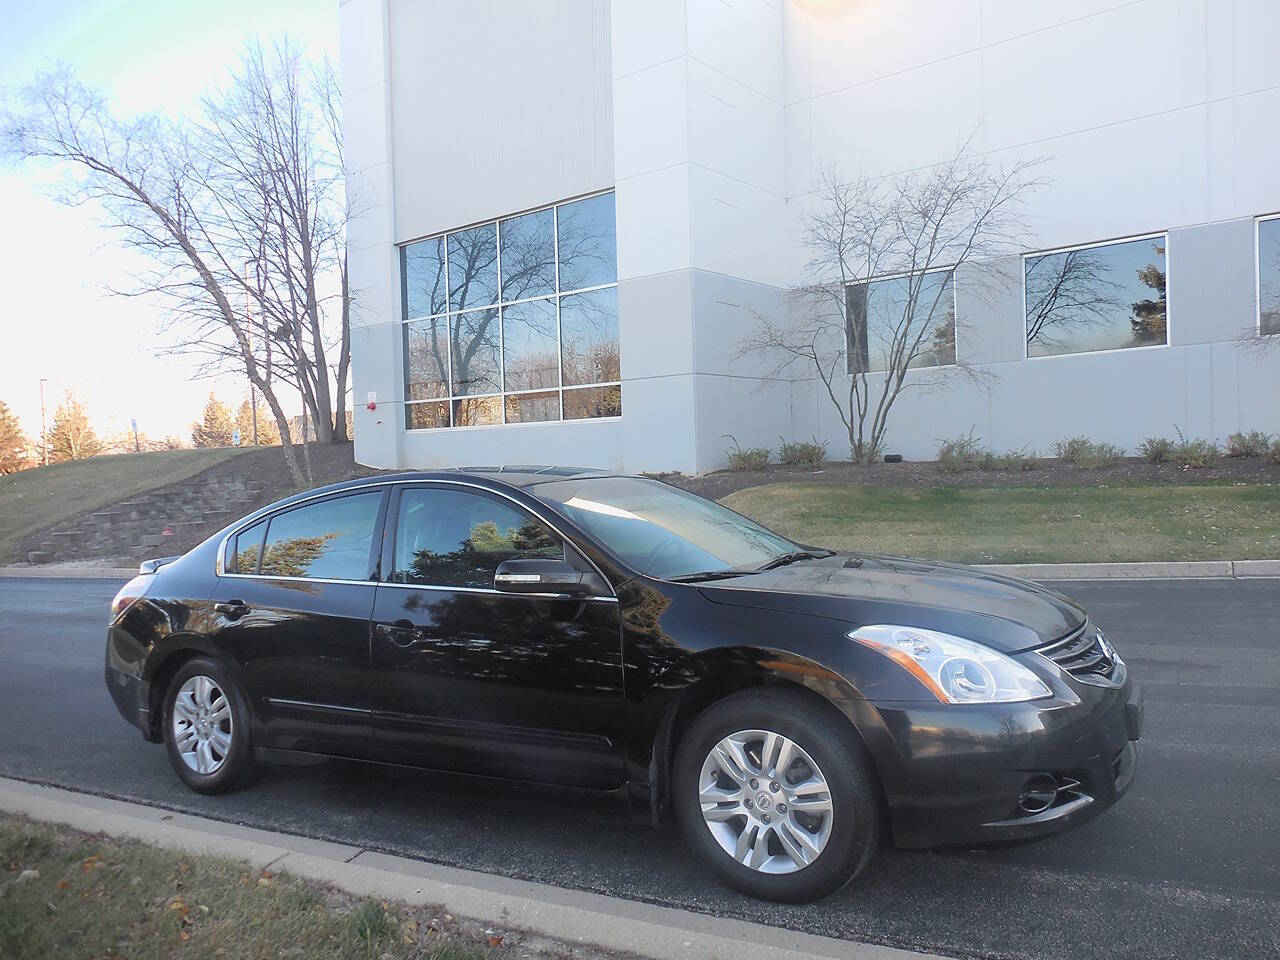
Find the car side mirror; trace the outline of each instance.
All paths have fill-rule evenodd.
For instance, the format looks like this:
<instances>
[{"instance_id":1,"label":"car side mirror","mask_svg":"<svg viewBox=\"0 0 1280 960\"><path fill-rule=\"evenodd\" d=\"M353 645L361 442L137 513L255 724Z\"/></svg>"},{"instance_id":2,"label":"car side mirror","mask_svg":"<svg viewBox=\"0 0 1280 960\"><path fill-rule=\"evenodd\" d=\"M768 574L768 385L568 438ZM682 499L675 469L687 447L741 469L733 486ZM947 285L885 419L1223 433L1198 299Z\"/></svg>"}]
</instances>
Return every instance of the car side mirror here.
<instances>
[{"instance_id":1,"label":"car side mirror","mask_svg":"<svg viewBox=\"0 0 1280 960\"><path fill-rule=\"evenodd\" d=\"M544 593L578 595L588 592L587 586L584 582L584 574L562 559L539 559L510 559L499 564L494 574L494 587L497 591L512 593Z\"/></svg>"}]
</instances>

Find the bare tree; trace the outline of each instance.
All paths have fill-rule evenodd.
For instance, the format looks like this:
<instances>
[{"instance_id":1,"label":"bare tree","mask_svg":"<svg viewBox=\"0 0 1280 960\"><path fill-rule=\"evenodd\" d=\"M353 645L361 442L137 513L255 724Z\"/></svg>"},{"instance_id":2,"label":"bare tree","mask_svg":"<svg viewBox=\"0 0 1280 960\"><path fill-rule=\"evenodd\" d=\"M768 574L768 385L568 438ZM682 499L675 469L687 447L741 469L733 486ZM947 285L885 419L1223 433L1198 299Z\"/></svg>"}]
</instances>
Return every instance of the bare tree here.
<instances>
[{"instance_id":1,"label":"bare tree","mask_svg":"<svg viewBox=\"0 0 1280 960\"><path fill-rule=\"evenodd\" d=\"M800 370L816 376L847 431L852 459L860 463L872 463L882 452L891 408L904 390L926 388L960 375L984 386L990 375L955 356L954 277L969 262L992 261L1019 248L1025 233L1023 216L1026 196L1038 183L1030 177L1034 163L1023 162L1004 169L970 153L965 145L950 159L927 171L875 179L865 176L849 179L831 166L820 170L801 238L810 253L806 282L788 291L784 319L758 315L755 331L740 344L739 356L764 359L772 377L794 378ZM1001 279L995 262L987 270L996 281Z\"/></svg>"},{"instance_id":2,"label":"bare tree","mask_svg":"<svg viewBox=\"0 0 1280 960\"><path fill-rule=\"evenodd\" d=\"M40 76L23 91L0 125L0 153L16 160L49 160L70 164L78 173L58 197L71 204L96 203L124 246L142 253L151 265L124 295L157 297L166 306L173 350L200 356L203 372L242 370L267 404L280 431L284 456L293 479L300 486L309 480L291 441L280 391L298 391L321 440L346 439L345 396L349 365L349 297L345 261L345 228L348 206L341 180L341 147L334 105L336 81L330 66L311 73L298 53L284 43L270 55L251 46L225 93L205 99L203 123L180 124L158 115L122 121L112 115L101 94L79 82L66 67ZM339 359L331 369L329 357L336 350Z\"/></svg>"},{"instance_id":3,"label":"bare tree","mask_svg":"<svg viewBox=\"0 0 1280 960\"><path fill-rule=\"evenodd\" d=\"M1038 343L1052 345L1059 342L1055 335L1058 328L1076 327L1107 322L1122 302L1112 293L1122 286L1111 277L1111 269L1095 249L1082 249L1028 259L1026 269L1026 339L1028 344Z\"/></svg>"}]
</instances>

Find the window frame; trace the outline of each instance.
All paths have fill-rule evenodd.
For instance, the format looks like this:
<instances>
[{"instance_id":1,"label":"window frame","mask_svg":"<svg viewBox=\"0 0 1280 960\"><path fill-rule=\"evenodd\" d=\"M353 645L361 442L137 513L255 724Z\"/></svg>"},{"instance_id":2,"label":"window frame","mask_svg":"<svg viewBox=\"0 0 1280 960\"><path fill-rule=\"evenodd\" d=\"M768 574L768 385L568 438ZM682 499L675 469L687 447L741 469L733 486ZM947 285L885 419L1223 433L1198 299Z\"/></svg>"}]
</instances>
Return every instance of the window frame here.
<instances>
[{"instance_id":1,"label":"window frame","mask_svg":"<svg viewBox=\"0 0 1280 960\"><path fill-rule=\"evenodd\" d=\"M271 511L252 514L236 525L221 541L215 566L215 575L220 578L227 578L333 584L361 584L376 585L379 581L382 543L389 499L387 488L392 485L388 482L377 482L344 490L321 493L291 502ZM324 501L359 495L366 495L376 491L381 494L370 546L369 564L365 579L346 579L271 575L260 573L263 551L273 518ZM265 520L265 525L258 563L254 573L236 573L226 569L228 546L243 532Z\"/></svg>"},{"instance_id":2,"label":"window frame","mask_svg":"<svg viewBox=\"0 0 1280 960\"><path fill-rule=\"evenodd\" d=\"M1021 273L1020 280L1022 296L1021 337L1023 348L1022 360L1059 360L1072 357L1090 356L1170 348L1173 344L1173 307L1172 260L1168 229L1158 231L1124 236L1021 253L1020 262ZM1026 333L1027 321L1027 297L1026 264L1027 259L1146 240L1152 240L1163 237L1166 293L1165 342L1125 347L1117 347L1098 350L1076 351L1054 354L1030 355Z\"/></svg>"},{"instance_id":3,"label":"window frame","mask_svg":"<svg viewBox=\"0 0 1280 960\"><path fill-rule=\"evenodd\" d=\"M400 481L391 483L391 494L384 506L384 518L379 559L378 586L383 587L491 595L548 599L559 599L563 595L552 592L514 593L493 588L454 586L397 582L390 579L394 572L398 519L403 491L411 489L463 489L474 494L485 495L507 502L533 517L551 530L564 544L566 551L572 550L587 563L606 586L609 594L575 598L579 601L618 602L614 585L597 564L578 545L577 541L543 511L499 489L476 483L443 479L426 479L419 481Z\"/></svg>"},{"instance_id":4,"label":"window frame","mask_svg":"<svg viewBox=\"0 0 1280 960\"><path fill-rule=\"evenodd\" d=\"M850 346L849 341L850 323L847 310L847 302L848 288L856 286L867 286L879 282L894 280L918 274L922 276L938 273L951 273L953 332L956 360L950 364L933 364L907 367L909 371L942 370L958 365L960 353L959 342L958 306L960 301L958 289L957 265L949 265L921 271L904 270L893 273L878 275L866 280L856 280L848 282L845 286L846 303L844 328L845 376L850 377L859 375L849 369L850 363ZM868 376L882 376L890 374L889 370L868 370L863 373Z\"/></svg>"},{"instance_id":5,"label":"window frame","mask_svg":"<svg viewBox=\"0 0 1280 960\"><path fill-rule=\"evenodd\" d=\"M560 208L578 202L616 193L614 186L482 220L398 243L397 269L400 286L400 348L404 353L400 367L402 401L401 428L405 434L444 430L471 430L504 427L534 427L547 425L621 420L623 415L565 419L564 414L564 391L596 387L618 387L621 394L622 379L589 384L566 386L563 381L563 345L561 333L560 304L562 297L618 287L618 281L567 290L561 289L559 245ZM550 298L554 303L556 327L558 386L506 391L505 360L504 308ZM552 211L552 246L554 257L554 291L508 301L504 299L504 279L502 271L502 222L545 210ZM474 310L478 311L491 308L497 311L498 392L473 395L455 395L453 388L452 346L453 340L450 318ZM497 252L495 261L498 279L497 300L493 305L453 310L449 290L449 236L488 225L494 224ZM445 322L446 361L448 374L445 397L421 400L408 400L408 358L404 330L410 323L442 318ZM446 293L443 312L409 315L405 270L405 250L415 243L443 239L444 287ZM559 415L557 419L537 421L508 421L504 397L553 391L559 394ZM475 400L496 399L501 409L501 422L488 424L455 424L454 402L464 399ZM408 407L443 402L448 408L448 425L433 427L408 427ZM616 219L614 242L616 255Z\"/></svg>"},{"instance_id":6,"label":"window frame","mask_svg":"<svg viewBox=\"0 0 1280 960\"><path fill-rule=\"evenodd\" d=\"M1261 253L1261 226L1263 222L1280 221L1280 212L1258 215L1254 217L1255 294L1254 301L1255 336L1259 338L1276 336L1280 335L1280 328L1269 333L1263 333L1261 329L1262 309L1262 295L1261 286L1262 276Z\"/></svg>"}]
</instances>

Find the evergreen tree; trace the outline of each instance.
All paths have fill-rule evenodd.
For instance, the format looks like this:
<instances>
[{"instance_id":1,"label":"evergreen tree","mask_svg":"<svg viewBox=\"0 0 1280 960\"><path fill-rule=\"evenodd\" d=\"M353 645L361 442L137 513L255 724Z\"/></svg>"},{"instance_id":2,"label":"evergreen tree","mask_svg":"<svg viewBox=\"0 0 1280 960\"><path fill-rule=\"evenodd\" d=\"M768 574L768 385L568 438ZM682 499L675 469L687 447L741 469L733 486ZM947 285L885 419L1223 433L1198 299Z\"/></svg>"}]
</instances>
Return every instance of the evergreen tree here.
<instances>
[{"instance_id":1,"label":"evergreen tree","mask_svg":"<svg viewBox=\"0 0 1280 960\"><path fill-rule=\"evenodd\" d=\"M231 445L235 427L228 407L217 399L215 394L211 392L203 412L202 419L199 423L193 424L192 439L195 446L199 448L226 447Z\"/></svg>"},{"instance_id":2,"label":"evergreen tree","mask_svg":"<svg viewBox=\"0 0 1280 960\"><path fill-rule=\"evenodd\" d=\"M263 403L257 411L258 441L259 445L279 445L281 440L278 426ZM238 409L235 420L236 426L239 430L241 445L251 445L253 441L253 410L248 398L245 398Z\"/></svg>"},{"instance_id":3,"label":"evergreen tree","mask_svg":"<svg viewBox=\"0 0 1280 960\"><path fill-rule=\"evenodd\" d=\"M29 442L16 417L4 402L0 401L0 475L13 473L27 465L26 457L29 446Z\"/></svg>"},{"instance_id":4,"label":"evergreen tree","mask_svg":"<svg viewBox=\"0 0 1280 960\"><path fill-rule=\"evenodd\" d=\"M102 452L103 443L91 426L84 405L69 391L65 399L55 412L48 439L50 464L92 457Z\"/></svg>"}]
</instances>

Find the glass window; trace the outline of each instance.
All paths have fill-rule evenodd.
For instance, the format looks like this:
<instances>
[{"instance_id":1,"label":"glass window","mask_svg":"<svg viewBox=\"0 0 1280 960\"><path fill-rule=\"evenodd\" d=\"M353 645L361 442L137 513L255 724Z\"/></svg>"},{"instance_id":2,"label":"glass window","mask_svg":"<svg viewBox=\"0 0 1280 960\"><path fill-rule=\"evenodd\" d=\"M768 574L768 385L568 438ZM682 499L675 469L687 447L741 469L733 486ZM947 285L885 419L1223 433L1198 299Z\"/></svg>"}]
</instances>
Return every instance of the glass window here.
<instances>
[{"instance_id":1,"label":"glass window","mask_svg":"<svg viewBox=\"0 0 1280 960\"><path fill-rule=\"evenodd\" d=\"M1280 217L1258 221L1258 252L1259 330L1262 335L1280 334Z\"/></svg>"},{"instance_id":2,"label":"glass window","mask_svg":"<svg viewBox=\"0 0 1280 960\"><path fill-rule=\"evenodd\" d=\"M492 223L449 234L447 242L450 309L461 310L489 305L498 302L498 262L496 225Z\"/></svg>"},{"instance_id":3,"label":"glass window","mask_svg":"<svg viewBox=\"0 0 1280 960\"><path fill-rule=\"evenodd\" d=\"M615 226L615 201L612 192L578 201L560 205L557 209L557 242L559 265L559 290L568 291L617 282Z\"/></svg>"},{"instance_id":4,"label":"glass window","mask_svg":"<svg viewBox=\"0 0 1280 960\"><path fill-rule=\"evenodd\" d=\"M654 577L667 578L727 569L755 569L780 555L797 550L797 545L718 504L657 481L635 478L613 477L549 482L532 488L538 497L554 504L636 570Z\"/></svg>"},{"instance_id":5,"label":"glass window","mask_svg":"<svg viewBox=\"0 0 1280 960\"><path fill-rule=\"evenodd\" d=\"M955 320L953 276L948 270L874 280L867 283L851 284L846 291L847 372L883 372L898 369L901 363L894 358L906 357L906 367L929 367L955 364Z\"/></svg>"},{"instance_id":6,"label":"glass window","mask_svg":"<svg viewBox=\"0 0 1280 960\"><path fill-rule=\"evenodd\" d=\"M520 508L494 497L468 491L433 488L410 488L402 492L396 530L393 582L492 589L495 570L504 560L520 558L564 558L564 545L547 526Z\"/></svg>"},{"instance_id":7,"label":"glass window","mask_svg":"<svg viewBox=\"0 0 1280 960\"><path fill-rule=\"evenodd\" d=\"M559 387L557 321L555 300L544 299L502 307L504 383L506 390L512 391Z\"/></svg>"},{"instance_id":8,"label":"glass window","mask_svg":"<svg viewBox=\"0 0 1280 960\"><path fill-rule=\"evenodd\" d=\"M404 277L404 318L409 319L442 313L446 310L445 282L445 242L443 236L407 245L402 250L402 269Z\"/></svg>"},{"instance_id":9,"label":"glass window","mask_svg":"<svg viewBox=\"0 0 1280 960\"><path fill-rule=\"evenodd\" d=\"M345 580L363 580L369 577L372 541L382 492L371 492L324 500L281 513L271 518L262 554L260 573L267 576L319 578Z\"/></svg>"},{"instance_id":10,"label":"glass window","mask_svg":"<svg viewBox=\"0 0 1280 960\"><path fill-rule=\"evenodd\" d=\"M506 302L554 294L556 290L556 266L553 210L547 209L501 221L500 231L502 288L502 300Z\"/></svg>"},{"instance_id":11,"label":"glass window","mask_svg":"<svg viewBox=\"0 0 1280 960\"><path fill-rule=\"evenodd\" d=\"M263 520L240 532L229 544L229 553L225 567L226 572L237 574L253 574L257 572L257 566L267 522Z\"/></svg>"},{"instance_id":12,"label":"glass window","mask_svg":"<svg viewBox=\"0 0 1280 960\"><path fill-rule=\"evenodd\" d=\"M563 381L565 386L620 381L620 362L617 287L608 288L562 297L560 302L561 346L563 365Z\"/></svg>"},{"instance_id":13,"label":"glass window","mask_svg":"<svg viewBox=\"0 0 1280 960\"><path fill-rule=\"evenodd\" d=\"M1027 356L1034 357L1167 344L1166 239L1162 236L1106 244L1024 258Z\"/></svg>"},{"instance_id":14,"label":"glass window","mask_svg":"<svg viewBox=\"0 0 1280 960\"><path fill-rule=\"evenodd\" d=\"M609 193L551 206L406 245L401 250L402 276L405 428L409 430L620 416L621 412L620 362L614 199Z\"/></svg>"}]
</instances>

